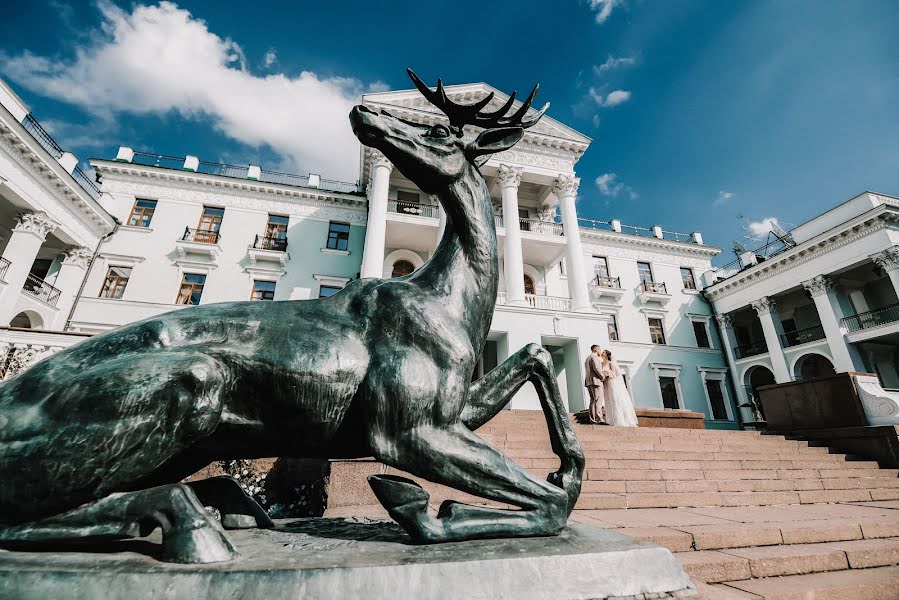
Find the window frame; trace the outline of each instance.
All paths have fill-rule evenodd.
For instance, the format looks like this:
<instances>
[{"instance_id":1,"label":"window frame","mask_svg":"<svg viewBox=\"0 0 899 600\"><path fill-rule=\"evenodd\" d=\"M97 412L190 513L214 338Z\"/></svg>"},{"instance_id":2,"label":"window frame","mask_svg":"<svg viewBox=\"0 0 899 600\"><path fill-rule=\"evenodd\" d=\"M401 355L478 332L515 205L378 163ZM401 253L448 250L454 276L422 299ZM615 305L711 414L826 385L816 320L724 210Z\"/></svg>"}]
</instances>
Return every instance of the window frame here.
<instances>
[{"instance_id":1,"label":"window frame","mask_svg":"<svg viewBox=\"0 0 899 600\"><path fill-rule=\"evenodd\" d=\"M641 285L645 283L655 283L654 275L652 267L652 263L648 262L641 261L637 261L637 267L638 277ZM641 269L641 265L646 265L645 271L647 271L649 275L649 279L645 279L643 275L644 270Z\"/></svg>"},{"instance_id":2,"label":"window frame","mask_svg":"<svg viewBox=\"0 0 899 600\"><path fill-rule=\"evenodd\" d=\"M158 205L158 201L145 198L136 198L126 222L127 226L132 227L137 227L145 229L149 228ZM140 202L151 203L153 207L139 206ZM137 223L132 222L139 213L139 218ZM142 224L143 218L146 218L146 223Z\"/></svg>"},{"instance_id":3,"label":"window frame","mask_svg":"<svg viewBox=\"0 0 899 600\"><path fill-rule=\"evenodd\" d=\"M611 277L609 269L608 258L605 256L592 255L592 264L593 268L594 276L601 276L607 278ZM599 266L600 266L604 272L600 272ZM602 262L598 265L597 263L598 261Z\"/></svg>"},{"instance_id":4,"label":"window frame","mask_svg":"<svg viewBox=\"0 0 899 600\"><path fill-rule=\"evenodd\" d=\"M333 285L324 284L320 284L318 292L318 299L328 298L333 296L340 292L343 288ZM322 295L322 290L334 290L334 292L329 294Z\"/></svg>"},{"instance_id":5,"label":"window frame","mask_svg":"<svg viewBox=\"0 0 899 600\"><path fill-rule=\"evenodd\" d=\"M681 267L679 268L681 276L682 289L689 291L699 291L696 277L694 272L692 268L688 267ZM689 274L692 287L688 287L685 277L685 274Z\"/></svg>"},{"instance_id":6,"label":"window frame","mask_svg":"<svg viewBox=\"0 0 899 600\"><path fill-rule=\"evenodd\" d=\"M108 265L107 270L102 283L100 292L98 295L99 298L120 300L124 294L134 268L130 266L114 265ZM127 277L116 276L112 279L111 274L113 269L127 269L128 273ZM121 288L121 292L118 296L114 294ZM120 282L124 279L124 283Z\"/></svg>"},{"instance_id":7,"label":"window frame","mask_svg":"<svg viewBox=\"0 0 899 600\"><path fill-rule=\"evenodd\" d=\"M647 316L647 321L651 342L656 345L667 345L667 336L664 325L664 320L661 316ZM659 333L661 337L661 342L656 342L653 333L653 326L652 321L658 321L659 325L658 324Z\"/></svg>"},{"instance_id":8,"label":"window frame","mask_svg":"<svg viewBox=\"0 0 899 600\"><path fill-rule=\"evenodd\" d=\"M351 224L339 221L329 221L325 248L329 250L334 250L340 252L349 252L349 240L351 229ZM346 227L346 232L334 230L335 226ZM339 246L341 241L345 242L343 249ZM332 247L332 240L335 242Z\"/></svg>"},{"instance_id":9,"label":"window frame","mask_svg":"<svg viewBox=\"0 0 899 600\"><path fill-rule=\"evenodd\" d=\"M251 288L250 301L274 301L274 297L277 287L277 282L275 281L264 279L253 279ZM271 284L271 289L262 289L257 287L257 284ZM269 295L271 297L264 297Z\"/></svg>"},{"instance_id":10,"label":"window frame","mask_svg":"<svg viewBox=\"0 0 899 600\"><path fill-rule=\"evenodd\" d=\"M203 209L200 216L197 226L197 231L211 233L219 234L226 208L220 207L203 205ZM221 211L220 215L219 213L207 211Z\"/></svg>"},{"instance_id":11,"label":"window frame","mask_svg":"<svg viewBox=\"0 0 899 600\"><path fill-rule=\"evenodd\" d=\"M201 304L203 292L205 291L205 287L208 274L202 273L183 272L175 302L176 305L195 306ZM196 288L199 288L199 295L196 303L190 302L180 302L182 297L188 300L196 293ZM204 278L201 283L190 282L186 281L189 276ZM183 296L187 285L192 290L190 294Z\"/></svg>"},{"instance_id":12,"label":"window frame","mask_svg":"<svg viewBox=\"0 0 899 600\"><path fill-rule=\"evenodd\" d=\"M706 319L691 318L690 320L693 328L694 338L696 338L697 348L712 349L712 340L709 325L709 321ZM697 326L700 326L704 332L706 345L702 345L698 337L696 336Z\"/></svg>"},{"instance_id":13,"label":"window frame","mask_svg":"<svg viewBox=\"0 0 899 600\"><path fill-rule=\"evenodd\" d=\"M605 315L607 323L607 328L609 341L620 341L621 337L620 329L618 323L617 319L617 315L613 313L609 313ZM614 338L612 332L612 331L614 328Z\"/></svg>"},{"instance_id":14,"label":"window frame","mask_svg":"<svg viewBox=\"0 0 899 600\"><path fill-rule=\"evenodd\" d=\"M711 420L719 420L735 421L732 405L732 400L727 381L727 369L718 367L707 367L699 366L697 369L701 377L703 390L705 394ZM722 399L726 415L726 419L716 419L714 415L714 411L707 385L707 381L718 381L720 385L720 389L722 393Z\"/></svg>"},{"instance_id":15,"label":"window frame","mask_svg":"<svg viewBox=\"0 0 899 600\"><path fill-rule=\"evenodd\" d=\"M677 409L685 409L683 392L680 383L680 379L682 366L678 364L660 363L650 363L650 366L653 370L662 407L665 408L664 403L664 397L661 382L662 377L674 379L674 386L678 405Z\"/></svg>"},{"instance_id":16,"label":"window frame","mask_svg":"<svg viewBox=\"0 0 899 600\"><path fill-rule=\"evenodd\" d=\"M267 220L263 238L277 239L279 240L287 238L287 231L289 224L289 216L275 214L269 213ZM282 223L278 221L273 221L273 219L283 219L286 220Z\"/></svg>"}]
</instances>

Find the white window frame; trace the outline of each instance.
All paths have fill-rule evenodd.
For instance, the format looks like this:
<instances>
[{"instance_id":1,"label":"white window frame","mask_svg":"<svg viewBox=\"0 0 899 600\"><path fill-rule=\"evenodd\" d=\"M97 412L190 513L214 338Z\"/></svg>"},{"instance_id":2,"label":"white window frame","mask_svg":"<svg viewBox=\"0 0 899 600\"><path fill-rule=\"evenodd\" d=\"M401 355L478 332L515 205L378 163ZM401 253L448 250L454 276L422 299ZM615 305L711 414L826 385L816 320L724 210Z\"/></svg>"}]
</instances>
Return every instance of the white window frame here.
<instances>
[{"instance_id":1,"label":"white window frame","mask_svg":"<svg viewBox=\"0 0 899 600\"><path fill-rule=\"evenodd\" d=\"M312 299L316 299L320 298L320 291L322 286L328 286L344 288L351 278L316 274L312 276L317 282Z\"/></svg>"},{"instance_id":2,"label":"white window frame","mask_svg":"<svg viewBox=\"0 0 899 600\"><path fill-rule=\"evenodd\" d=\"M659 394L660 404L663 409L665 408L660 381L660 377L669 377L674 378L678 404L678 409L685 409L684 402L684 398L680 383L680 375L682 366L678 364L662 363L650 363L650 367L653 369Z\"/></svg>"},{"instance_id":3,"label":"white window frame","mask_svg":"<svg viewBox=\"0 0 899 600\"><path fill-rule=\"evenodd\" d=\"M698 345L698 339L697 342L697 348L704 349L717 349L714 344L710 326L709 325L711 317L707 315L687 314L688 317L692 323L702 323L705 329L707 338L710 346L704 348ZM694 337L695 339L695 332Z\"/></svg>"},{"instance_id":4,"label":"white window frame","mask_svg":"<svg viewBox=\"0 0 899 600\"><path fill-rule=\"evenodd\" d=\"M735 421L732 408L732 399L728 390L727 381L728 368L708 367L698 366L697 369L702 380L702 386L707 401L709 420L715 420L710 398L706 384L706 380L711 380L720 381L725 409L728 421Z\"/></svg>"}]
</instances>

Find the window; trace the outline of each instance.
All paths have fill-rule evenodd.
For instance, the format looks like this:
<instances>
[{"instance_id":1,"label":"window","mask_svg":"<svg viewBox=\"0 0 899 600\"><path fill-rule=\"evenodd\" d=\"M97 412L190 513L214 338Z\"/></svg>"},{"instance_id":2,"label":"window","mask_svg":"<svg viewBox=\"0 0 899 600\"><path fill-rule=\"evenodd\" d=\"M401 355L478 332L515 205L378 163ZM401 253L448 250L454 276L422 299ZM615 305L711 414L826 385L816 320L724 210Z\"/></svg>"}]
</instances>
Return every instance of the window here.
<instances>
[{"instance_id":1,"label":"window","mask_svg":"<svg viewBox=\"0 0 899 600\"><path fill-rule=\"evenodd\" d=\"M524 277L524 288L525 294L536 295L535 285L533 279L529 275L525 274Z\"/></svg>"},{"instance_id":2,"label":"window","mask_svg":"<svg viewBox=\"0 0 899 600\"><path fill-rule=\"evenodd\" d=\"M253 289L251 295L251 300L269 301L273 300L276 287L276 282L272 281L258 280L254 280L253 285Z\"/></svg>"},{"instance_id":3,"label":"window","mask_svg":"<svg viewBox=\"0 0 899 600\"><path fill-rule=\"evenodd\" d=\"M609 277L609 273L607 260L605 257L597 256L593 256L592 259L593 260L594 274L605 278Z\"/></svg>"},{"instance_id":4,"label":"window","mask_svg":"<svg viewBox=\"0 0 899 600\"><path fill-rule=\"evenodd\" d=\"M348 243L350 228L350 224L335 222L330 222L329 226L327 242L326 248L328 249L344 251L348 250Z\"/></svg>"},{"instance_id":5,"label":"window","mask_svg":"<svg viewBox=\"0 0 899 600\"><path fill-rule=\"evenodd\" d=\"M697 288L693 272L690 268L681 267L680 270L681 275L683 284L683 289L690 290L696 290Z\"/></svg>"},{"instance_id":6,"label":"window","mask_svg":"<svg viewBox=\"0 0 899 600\"><path fill-rule=\"evenodd\" d=\"M145 228L149 227L157 205L157 200L137 199L129 216L127 223L128 226L142 227Z\"/></svg>"},{"instance_id":7,"label":"window","mask_svg":"<svg viewBox=\"0 0 899 600\"><path fill-rule=\"evenodd\" d=\"M197 274L185 273L183 276L177 299L175 304L190 305L199 305L205 283L206 278L206 274Z\"/></svg>"},{"instance_id":8,"label":"window","mask_svg":"<svg viewBox=\"0 0 899 600\"><path fill-rule=\"evenodd\" d=\"M408 275L412 273L415 269L414 265L410 261L404 260L399 260L394 263L392 271L391 277L399 277Z\"/></svg>"},{"instance_id":9,"label":"window","mask_svg":"<svg viewBox=\"0 0 899 600\"><path fill-rule=\"evenodd\" d=\"M712 412L712 418L716 420L727 420L728 418L722 385L723 381L718 379L706 379L705 383Z\"/></svg>"},{"instance_id":10,"label":"window","mask_svg":"<svg viewBox=\"0 0 899 600\"><path fill-rule=\"evenodd\" d=\"M129 280L132 269L131 267L125 267L109 266L100 294L100 298L120 299L122 296Z\"/></svg>"},{"instance_id":11,"label":"window","mask_svg":"<svg viewBox=\"0 0 899 600\"><path fill-rule=\"evenodd\" d=\"M520 227L520 230L525 231L531 231L531 224L529 220L529 213L527 209L518 208L518 211Z\"/></svg>"},{"instance_id":12,"label":"window","mask_svg":"<svg viewBox=\"0 0 899 600\"><path fill-rule=\"evenodd\" d=\"M659 376L659 382L664 408L669 409L679 409L680 407L678 396L676 380L674 377L664 376Z\"/></svg>"},{"instance_id":13,"label":"window","mask_svg":"<svg viewBox=\"0 0 899 600\"><path fill-rule=\"evenodd\" d=\"M336 286L328 285L320 285L319 292L319 298L325 298L330 297L338 293L342 288Z\"/></svg>"},{"instance_id":14,"label":"window","mask_svg":"<svg viewBox=\"0 0 899 600\"><path fill-rule=\"evenodd\" d=\"M650 264L645 262L638 262L637 265L638 273L641 283L653 282L652 270Z\"/></svg>"},{"instance_id":15,"label":"window","mask_svg":"<svg viewBox=\"0 0 899 600\"><path fill-rule=\"evenodd\" d=\"M706 322L697 320L693 320L692 324L698 347L701 348L711 348Z\"/></svg>"},{"instance_id":16,"label":"window","mask_svg":"<svg viewBox=\"0 0 899 600\"><path fill-rule=\"evenodd\" d=\"M658 318L648 318L649 330L652 342L653 344L666 345L662 319Z\"/></svg>"},{"instance_id":17,"label":"window","mask_svg":"<svg viewBox=\"0 0 899 600\"><path fill-rule=\"evenodd\" d=\"M284 239L286 236L289 218L287 216L275 215L269 214L264 237L272 239Z\"/></svg>"},{"instance_id":18,"label":"window","mask_svg":"<svg viewBox=\"0 0 899 600\"><path fill-rule=\"evenodd\" d=\"M221 208L211 207L204 206L195 234L192 241L196 242L213 244L217 242L225 209Z\"/></svg>"},{"instance_id":19,"label":"window","mask_svg":"<svg viewBox=\"0 0 899 600\"><path fill-rule=\"evenodd\" d=\"M397 213L419 215L422 214L420 194L416 192L397 190Z\"/></svg>"},{"instance_id":20,"label":"window","mask_svg":"<svg viewBox=\"0 0 899 600\"><path fill-rule=\"evenodd\" d=\"M619 335L616 316L614 314L610 314L606 317L607 319L608 337L610 341L619 341Z\"/></svg>"}]
</instances>

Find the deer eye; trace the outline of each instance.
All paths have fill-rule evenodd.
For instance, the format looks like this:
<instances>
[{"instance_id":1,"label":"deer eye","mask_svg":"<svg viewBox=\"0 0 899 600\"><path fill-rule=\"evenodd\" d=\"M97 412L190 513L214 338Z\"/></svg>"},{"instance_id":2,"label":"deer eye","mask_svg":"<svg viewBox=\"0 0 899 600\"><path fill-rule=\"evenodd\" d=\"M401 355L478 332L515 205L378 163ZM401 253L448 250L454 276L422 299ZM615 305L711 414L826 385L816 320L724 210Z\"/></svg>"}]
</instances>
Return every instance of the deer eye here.
<instances>
[{"instance_id":1,"label":"deer eye","mask_svg":"<svg viewBox=\"0 0 899 600\"><path fill-rule=\"evenodd\" d=\"M450 132L448 128L443 125L438 124L432 127L428 135L435 138L446 138L450 136Z\"/></svg>"}]
</instances>

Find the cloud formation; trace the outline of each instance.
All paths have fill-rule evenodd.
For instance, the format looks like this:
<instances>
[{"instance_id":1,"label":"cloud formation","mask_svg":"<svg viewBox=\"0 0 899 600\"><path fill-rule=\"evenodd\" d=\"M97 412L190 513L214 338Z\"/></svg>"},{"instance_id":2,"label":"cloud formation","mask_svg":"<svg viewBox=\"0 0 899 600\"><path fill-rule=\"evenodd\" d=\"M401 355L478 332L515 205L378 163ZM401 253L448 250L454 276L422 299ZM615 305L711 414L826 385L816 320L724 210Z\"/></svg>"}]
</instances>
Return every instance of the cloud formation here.
<instances>
[{"instance_id":1,"label":"cloud formation","mask_svg":"<svg viewBox=\"0 0 899 600\"><path fill-rule=\"evenodd\" d=\"M608 108L617 106L626 102L631 98L631 91L621 90L615 90L606 95L604 95L592 86L589 90L589 95L598 106Z\"/></svg>"},{"instance_id":2,"label":"cloud formation","mask_svg":"<svg viewBox=\"0 0 899 600\"><path fill-rule=\"evenodd\" d=\"M717 199L713 200L712 205L716 207L722 206L731 200L735 195L735 193L729 191L721 190L718 194Z\"/></svg>"},{"instance_id":3,"label":"cloud formation","mask_svg":"<svg viewBox=\"0 0 899 600\"><path fill-rule=\"evenodd\" d=\"M273 66L277 61L277 51L273 48L268 50L265 54L263 58L263 63L265 67L269 68Z\"/></svg>"},{"instance_id":4,"label":"cloud formation","mask_svg":"<svg viewBox=\"0 0 899 600\"><path fill-rule=\"evenodd\" d=\"M595 19L597 24L602 24L606 22L611 15L613 10L624 3L624 0L589 0L589 8L596 13Z\"/></svg>"},{"instance_id":5,"label":"cloud formation","mask_svg":"<svg viewBox=\"0 0 899 600\"><path fill-rule=\"evenodd\" d=\"M596 178L595 184L602 195L609 197L617 197L623 194L632 200L636 199L638 195L630 186L625 184L619 180L617 174L613 173L605 173Z\"/></svg>"},{"instance_id":6,"label":"cloud formation","mask_svg":"<svg viewBox=\"0 0 899 600\"><path fill-rule=\"evenodd\" d=\"M765 217L759 221L751 222L747 224L750 235L754 238L759 239L764 237L769 233L773 231L774 227L780 227L779 220L775 217Z\"/></svg>"},{"instance_id":7,"label":"cloud formation","mask_svg":"<svg viewBox=\"0 0 899 600\"><path fill-rule=\"evenodd\" d=\"M248 71L243 50L236 42L209 31L207 24L169 1L153 6L136 5L129 13L105 0L97 4L102 18L101 35L76 50L74 61L67 62L26 52L13 56L0 54L0 67L11 79L34 92L79 106L103 119L110 113L155 114L175 113L187 119L208 118L224 135L251 146L267 145L284 159L285 166L299 172L317 172L333 178L354 179L357 173L358 145L346 117L366 87L361 81L346 77L321 77L308 70L295 74L273 73L260 77ZM272 51L264 62L274 64L278 56Z\"/></svg>"},{"instance_id":8,"label":"cloud formation","mask_svg":"<svg viewBox=\"0 0 899 600\"><path fill-rule=\"evenodd\" d=\"M593 69L596 76L601 77L606 73L613 70L624 67L632 66L636 63L636 59L633 57L614 57L609 54L606 60L602 65L594 65Z\"/></svg>"}]
</instances>

